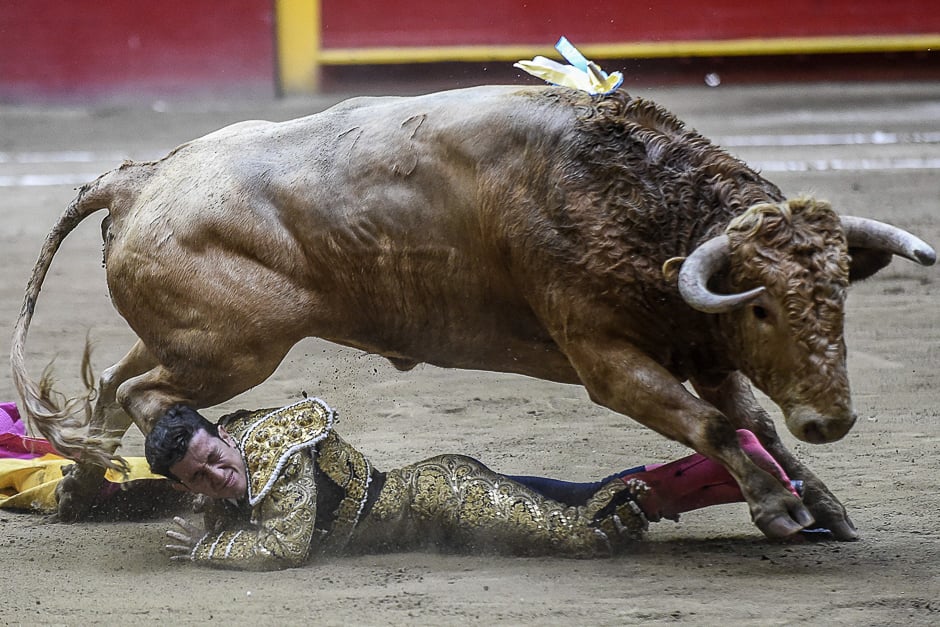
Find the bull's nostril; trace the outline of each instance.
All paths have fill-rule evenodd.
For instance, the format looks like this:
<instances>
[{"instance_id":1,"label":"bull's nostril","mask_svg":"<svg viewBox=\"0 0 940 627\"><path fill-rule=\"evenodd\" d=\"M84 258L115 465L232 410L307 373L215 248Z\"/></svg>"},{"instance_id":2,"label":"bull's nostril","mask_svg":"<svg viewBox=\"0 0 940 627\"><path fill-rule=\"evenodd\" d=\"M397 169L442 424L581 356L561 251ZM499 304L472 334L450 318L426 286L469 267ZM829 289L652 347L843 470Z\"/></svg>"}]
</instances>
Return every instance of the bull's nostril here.
<instances>
[{"instance_id":1,"label":"bull's nostril","mask_svg":"<svg viewBox=\"0 0 940 627\"><path fill-rule=\"evenodd\" d=\"M827 440L824 435L817 422L808 422L803 429L803 439L807 442L817 444L825 443Z\"/></svg>"},{"instance_id":2,"label":"bull's nostril","mask_svg":"<svg viewBox=\"0 0 940 627\"><path fill-rule=\"evenodd\" d=\"M844 437L851 429L856 420L856 415L850 410L842 410L826 413L821 413L810 407L804 406L797 406L790 409L786 416L787 425L793 435L805 442L816 444L823 444L835 442Z\"/></svg>"}]
</instances>

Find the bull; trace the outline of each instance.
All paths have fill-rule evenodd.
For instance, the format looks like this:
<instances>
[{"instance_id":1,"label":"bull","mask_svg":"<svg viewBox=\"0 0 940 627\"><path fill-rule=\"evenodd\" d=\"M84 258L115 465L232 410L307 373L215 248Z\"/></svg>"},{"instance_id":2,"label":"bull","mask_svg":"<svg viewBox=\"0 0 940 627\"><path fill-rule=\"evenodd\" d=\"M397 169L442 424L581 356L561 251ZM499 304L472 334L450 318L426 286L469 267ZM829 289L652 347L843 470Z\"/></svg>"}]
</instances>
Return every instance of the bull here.
<instances>
[{"instance_id":1,"label":"bull","mask_svg":"<svg viewBox=\"0 0 940 627\"><path fill-rule=\"evenodd\" d=\"M60 488L60 517L79 517L104 468L121 465L115 447L132 420L146 434L159 415L178 402L201 408L223 402L265 381L299 339L314 336L383 356L401 370L423 362L439 366L513 373L585 387L591 399L722 463L740 484L754 522L768 537L787 537L815 523L829 528L837 539L853 540L858 534L838 498L780 442L771 418L755 399L751 383L781 408L788 429L803 442L828 443L843 437L854 424L843 332L846 287L886 267L894 254L930 266L937 255L926 243L904 231L873 220L838 215L827 202L809 197L785 199L778 187L655 104L620 90L602 97L560 87L487 86L412 97L355 98L309 117L278 123L252 121L235 124L178 147L157 162L126 163L82 188L48 235L30 279L15 330L11 357L16 388L33 426L64 454L81 461ZM60 407L47 384L31 380L24 363L27 332L43 279L62 240L88 215L107 208L102 228L107 281L113 305L139 338L126 355L102 373L96 388ZM735 429L750 428L806 491L802 502L751 461L738 446Z\"/></svg>"}]
</instances>

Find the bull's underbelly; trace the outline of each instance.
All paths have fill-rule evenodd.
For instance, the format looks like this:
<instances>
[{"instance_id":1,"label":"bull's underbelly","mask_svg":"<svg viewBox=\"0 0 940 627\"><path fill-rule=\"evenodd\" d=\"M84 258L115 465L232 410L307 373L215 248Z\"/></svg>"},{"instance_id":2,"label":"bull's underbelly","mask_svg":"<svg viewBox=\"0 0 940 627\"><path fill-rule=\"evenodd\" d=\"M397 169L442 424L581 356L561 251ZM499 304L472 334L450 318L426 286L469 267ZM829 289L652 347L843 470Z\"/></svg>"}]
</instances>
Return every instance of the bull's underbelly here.
<instances>
[{"instance_id":1,"label":"bull's underbelly","mask_svg":"<svg viewBox=\"0 0 940 627\"><path fill-rule=\"evenodd\" d=\"M564 354L516 288L494 268L460 263L452 254L447 265L424 264L419 272L402 270L403 266L366 268L362 263L319 263L320 272L303 278L239 258L212 259L196 256L181 264L179 255L131 255L126 247L117 247L109 262L108 273L113 302L130 325L165 365L184 362L208 364L233 359L245 352L280 352L277 361L297 342L306 337L317 337L393 359L400 365L411 361L443 367L516 373L559 382L578 383L578 379Z\"/></svg>"},{"instance_id":2,"label":"bull's underbelly","mask_svg":"<svg viewBox=\"0 0 940 627\"><path fill-rule=\"evenodd\" d=\"M566 357L535 315L524 303L501 301L498 305L484 294L467 290L458 294L437 292L434 296L399 293L398 297L383 298L371 292L366 300L350 307L347 293L325 314L314 316L307 330L309 336L318 337L402 362L426 363L441 367L517 373L554 381L576 383L577 377Z\"/></svg>"},{"instance_id":3,"label":"bull's underbelly","mask_svg":"<svg viewBox=\"0 0 940 627\"><path fill-rule=\"evenodd\" d=\"M579 383L578 377L565 356L557 347L533 342L501 339L467 342L461 339L449 337L440 341L431 340L427 344L415 347L395 347L391 344L358 338L325 338L340 344L382 356L390 360L396 367L407 369L416 364L425 363L439 367L513 373L564 383Z\"/></svg>"}]
</instances>

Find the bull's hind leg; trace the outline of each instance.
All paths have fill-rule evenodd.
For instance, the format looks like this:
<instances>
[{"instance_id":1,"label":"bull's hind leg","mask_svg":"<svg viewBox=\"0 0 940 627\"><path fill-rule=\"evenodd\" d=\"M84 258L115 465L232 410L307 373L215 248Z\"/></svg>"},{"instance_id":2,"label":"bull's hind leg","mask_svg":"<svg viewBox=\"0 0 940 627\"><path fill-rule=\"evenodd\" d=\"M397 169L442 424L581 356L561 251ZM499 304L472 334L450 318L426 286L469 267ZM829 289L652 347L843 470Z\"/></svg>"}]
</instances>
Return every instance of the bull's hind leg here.
<instances>
[{"instance_id":1,"label":"bull's hind leg","mask_svg":"<svg viewBox=\"0 0 940 627\"><path fill-rule=\"evenodd\" d=\"M113 454L119 441L131 423L131 418L117 401L117 391L120 385L130 378L138 375L154 367L156 361L139 339L128 353L118 362L104 371L99 380L97 399L89 428L92 433L99 433L109 439L113 439L114 446L100 453L106 455ZM78 520L87 512L104 480L104 465L92 462L80 462L70 467L69 472L57 486L58 519L67 522Z\"/></svg>"},{"instance_id":2,"label":"bull's hind leg","mask_svg":"<svg viewBox=\"0 0 940 627\"><path fill-rule=\"evenodd\" d=\"M702 398L716 406L739 428L747 429L755 433L764 446L782 466L791 478L802 480L804 484L803 500L815 518L818 526L828 528L836 539L846 541L858 539L858 533L840 501L834 496L824 483L785 447L778 436L773 420L755 398L750 385L741 373L734 373L716 386L709 386L693 381L694 388Z\"/></svg>"},{"instance_id":3,"label":"bull's hind leg","mask_svg":"<svg viewBox=\"0 0 940 627\"><path fill-rule=\"evenodd\" d=\"M271 342L261 350L256 342L251 342L246 332L239 333L237 328L228 336L216 336L210 345L202 346L191 344L187 347L187 358L177 358L171 365L161 364L140 375L124 381L117 390L117 401L145 435L149 433L154 423L175 404L185 404L197 410L222 403L264 382L274 371L283 359L292 344L275 345Z\"/></svg>"}]
</instances>

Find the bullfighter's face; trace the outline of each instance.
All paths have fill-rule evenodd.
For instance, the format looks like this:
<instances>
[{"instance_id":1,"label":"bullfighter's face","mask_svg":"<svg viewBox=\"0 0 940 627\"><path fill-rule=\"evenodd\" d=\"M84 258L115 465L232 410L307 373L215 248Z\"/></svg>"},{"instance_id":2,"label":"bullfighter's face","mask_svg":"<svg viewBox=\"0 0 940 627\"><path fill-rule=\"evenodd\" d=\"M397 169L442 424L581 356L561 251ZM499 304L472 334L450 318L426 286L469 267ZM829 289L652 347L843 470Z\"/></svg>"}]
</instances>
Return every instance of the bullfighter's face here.
<instances>
[{"instance_id":1,"label":"bullfighter's face","mask_svg":"<svg viewBox=\"0 0 940 627\"><path fill-rule=\"evenodd\" d=\"M197 431L191 439L185 456L169 469L188 490L214 498L242 498L247 492L247 474L245 461L233 438L220 426L218 438L204 430Z\"/></svg>"}]
</instances>

